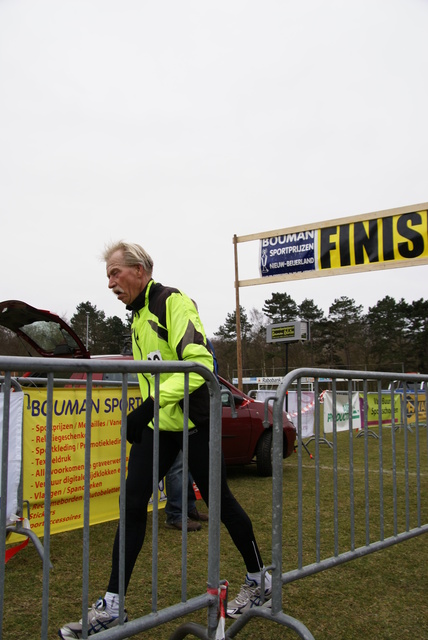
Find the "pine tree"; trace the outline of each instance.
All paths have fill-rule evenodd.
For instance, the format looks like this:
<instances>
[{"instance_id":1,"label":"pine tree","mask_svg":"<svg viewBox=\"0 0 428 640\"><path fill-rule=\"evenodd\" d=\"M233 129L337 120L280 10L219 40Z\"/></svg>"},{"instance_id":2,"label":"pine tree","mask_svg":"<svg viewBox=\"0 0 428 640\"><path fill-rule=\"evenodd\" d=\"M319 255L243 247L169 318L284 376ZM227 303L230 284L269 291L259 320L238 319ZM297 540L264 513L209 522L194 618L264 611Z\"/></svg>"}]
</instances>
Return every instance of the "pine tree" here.
<instances>
[{"instance_id":1,"label":"pine tree","mask_svg":"<svg viewBox=\"0 0 428 640\"><path fill-rule=\"evenodd\" d=\"M296 320L298 313L298 308L296 303L288 293L273 293L270 299L265 301L265 303L262 309L263 313L269 318L272 323L278 323Z\"/></svg>"}]
</instances>

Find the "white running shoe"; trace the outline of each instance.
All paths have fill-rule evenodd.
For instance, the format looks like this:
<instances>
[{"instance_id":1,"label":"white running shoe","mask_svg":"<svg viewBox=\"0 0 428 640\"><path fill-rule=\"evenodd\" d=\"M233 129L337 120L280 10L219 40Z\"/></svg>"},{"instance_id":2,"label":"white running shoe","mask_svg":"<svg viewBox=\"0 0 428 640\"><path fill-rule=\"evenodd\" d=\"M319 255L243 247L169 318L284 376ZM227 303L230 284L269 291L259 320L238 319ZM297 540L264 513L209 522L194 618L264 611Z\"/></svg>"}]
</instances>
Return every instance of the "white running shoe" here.
<instances>
[{"instance_id":1,"label":"white running shoe","mask_svg":"<svg viewBox=\"0 0 428 640\"><path fill-rule=\"evenodd\" d=\"M104 630L119 625L119 617L110 615L106 610L106 603L103 598L99 598L96 603L92 605L92 608L88 610L88 637ZM82 638L82 619L77 623L70 623L61 628L58 632L59 637L65 640L73 640ZM127 616L125 611L124 622L127 622Z\"/></svg>"},{"instance_id":2,"label":"white running shoe","mask_svg":"<svg viewBox=\"0 0 428 640\"><path fill-rule=\"evenodd\" d=\"M227 616L231 618L238 618L246 611L254 607L264 606L271 598L272 589L266 587L264 597L261 591L261 587L256 581L249 579L248 574L245 580L245 584L242 585L239 593L236 598L228 603L227 608Z\"/></svg>"}]
</instances>

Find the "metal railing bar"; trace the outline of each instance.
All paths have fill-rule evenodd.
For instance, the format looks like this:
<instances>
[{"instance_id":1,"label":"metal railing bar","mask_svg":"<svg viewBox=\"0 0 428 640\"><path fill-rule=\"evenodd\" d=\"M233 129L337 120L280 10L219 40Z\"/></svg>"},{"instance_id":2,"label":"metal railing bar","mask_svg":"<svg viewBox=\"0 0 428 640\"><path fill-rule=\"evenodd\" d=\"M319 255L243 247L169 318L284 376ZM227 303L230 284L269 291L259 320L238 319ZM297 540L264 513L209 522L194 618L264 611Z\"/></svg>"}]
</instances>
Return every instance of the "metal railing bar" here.
<instances>
[{"instance_id":1,"label":"metal railing bar","mask_svg":"<svg viewBox=\"0 0 428 640\"><path fill-rule=\"evenodd\" d=\"M297 427L298 439L298 566L303 567L303 492L302 481L303 477L302 466L302 417L301 408L302 410L301 395L301 381L299 378L297 386L297 419L298 423Z\"/></svg>"},{"instance_id":2,"label":"metal railing bar","mask_svg":"<svg viewBox=\"0 0 428 640\"><path fill-rule=\"evenodd\" d=\"M378 427L379 449L379 494L380 498L379 503L379 511L380 539L384 540L384 503L383 499L384 493L384 487L383 478L384 474L383 453L383 434L382 411L382 390L381 381L378 381L377 389L378 393L377 397L378 399Z\"/></svg>"},{"instance_id":3,"label":"metal railing bar","mask_svg":"<svg viewBox=\"0 0 428 640\"><path fill-rule=\"evenodd\" d=\"M349 445L349 480L350 486L349 490L350 494L350 542L351 550L355 550L355 495L354 472L354 448L353 427L352 404L352 381L348 380L348 406L350 407L349 414L349 431L348 435Z\"/></svg>"},{"instance_id":4,"label":"metal railing bar","mask_svg":"<svg viewBox=\"0 0 428 640\"><path fill-rule=\"evenodd\" d=\"M9 429L10 419L10 404L11 382L11 374L7 370L4 377L4 389L2 388L4 400L3 405L3 422L1 466L1 490L3 496L7 496L8 476ZM4 603L5 556L6 546L7 505L6 499L0 500L0 597L0 637L3 637L2 630L3 623Z\"/></svg>"},{"instance_id":5,"label":"metal railing bar","mask_svg":"<svg viewBox=\"0 0 428 640\"><path fill-rule=\"evenodd\" d=\"M158 509L158 500L157 500L159 477L159 451L160 453L159 432L160 428L159 421L159 400L160 378L159 374L155 374L155 406L154 423L153 446L153 467L152 490L153 501L152 524L152 604L151 609L153 613L157 613L158 601L158 522L159 518Z\"/></svg>"},{"instance_id":6,"label":"metal railing bar","mask_svg":"<svg viewBox=\"0 0 428 640\"><path fill-rule=\"evenodd\" d=\"M119 524L119 571L118 575L119 585L119 624L123 624L125 616L125 538L126 516L126 457L127 435L127 411L128 399L127 395L128 389L128 374L123 374L122 399L121 422L120 469L120 486L119 511L120 515Z\"/></svg>"},{"instance_id":7,"label":"metal railing bar","mask_svg":"<svg viewBox=\"0 0 428 640\"><path fill-rule=\"evenodd\" d=\"M315 483L315 506L316 528L316 556L318 562L321 556L321 528L320 523L321 519L320 506L320 432L320 409L319 386L318 378L316 378L315 383L315 474L316 478Z\"/></svg>"},{"instance_id":8,"label":"metal railing bar","mask_svg":"<svg viewBox=\"0 0 428 640\"><path fill-rule=\"evenodd\" d=\"M363 428L364 430L364 464L365 476L364 483L365 505L365 525L366 545L370 545L370 506L369 473L369 459L368 455L369 447L368 415L368 389L367 380L364 380L363 387L364 422Z\"/></svg>"},{"instance_id":9,"label":"metal railing bar","mask_svg":"<svg viewBox=\"0 0 428 640\"><path fill-rule=\"evenodd\" d=\"M181 489L182 493L182 534L181 581L181 599L184 603L187 598L187 558L188 536L187 526L188 514L188 488L189 472L188 468L189 452L189 399L188 395L189 391L189 377L187 372L184 377L184 393L183 412L184 416L183 431L183 441L182 450L183 462L182 485Z\"/></svg>"},{"instance_id":10,"label":"metal railing bar","mask_svg":"<svg viewBox=\"0 0 428 640\"><path fill-rule=\"evenodd\" d=\"M88 636L88 620L87 611L89 607L89 578L90 556L89 542L90 534L90 483L91 461L91 441L92 431L91 427L92 415L92 373L88 371L86 385L86 400L85 423L85 443L84 466L84 484L83 507L83 555L82 578L82 636L85 640Z\"/></svg>"},{"instance_id":11,"label":"metal railing bar","mask_svg":"<svg viewBox=\"0 0 428 640\"><path fill-rule=\"evenodd\" d=\"M53 410L53 374L48 372L47 381L47 405L46 428L46 437L45 480L44 511L46 515L51 513L51 481L52 459ZM42 618L41 635L41 639L47 638L48 630L49 594L50 548L50 518L46 517L44 523L44 547L43 570Z\"/></svg>"},{"instance_id":12,"label":"metal railing bar","mask_svg":"<svg viewBox=\"0 0 428 640\"><path fill-rule=\"evenodd\" d=\"M353 551L343 552L337 556L333 556L312 564L306 565L302 570L296 569L282 574L282 583L285 585L302 578L313 575L356 559L393 546L398 543L412 539L420 535L428 533L428 524L396 535L388 537L381 541L377 541L358 548Z\"/></svg>"},{"instance_id":13,"label":"metal railing bar","mask_svg":"<svg viewBox=\"0 0 428 640\"><path fill-rule=\"evenodd\" d=\"M332 385L333 397L333 511L334 533L334 554L336 557L339 553L339 535L338 531L339 527L338 504L338 476L337 469L338 465L337 428L337 384L335 378Z\"/></svg>"},{"instance_id":14,"label":"metal railing bar","mask_svg":"<svg viewBox=\"0 0 428 640\"><path fill-rule=\"evenodd\" d=\"M415 382L414 386L415 402L415 416L416 420L415 427L416 435L415 433L416 445L416 492L417 512L417 516L418 526L421 526L421 480L420 457L420 435L419 412L419 395L418 390Z\"/></svg>"}]
</instances>

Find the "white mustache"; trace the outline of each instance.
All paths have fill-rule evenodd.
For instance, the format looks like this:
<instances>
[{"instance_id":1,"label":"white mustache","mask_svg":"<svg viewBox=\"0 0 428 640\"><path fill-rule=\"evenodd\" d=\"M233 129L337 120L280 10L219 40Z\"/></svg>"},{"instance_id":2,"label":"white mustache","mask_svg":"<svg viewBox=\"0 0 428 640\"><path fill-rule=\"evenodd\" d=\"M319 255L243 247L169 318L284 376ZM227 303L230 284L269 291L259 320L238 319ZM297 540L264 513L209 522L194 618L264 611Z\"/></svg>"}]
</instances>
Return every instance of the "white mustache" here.
<instances>
[{"instance_id":1,"label":"white mustache","mask_svg":"<svg viewBox=\"0 0 428 640\"><path fill-rule=\"evenodd\" d=\"M113 289L113 293L116 295L118 295L124 293L124 290L120 289L122 288L117 287Z\"/></svg>"}]
</instances>

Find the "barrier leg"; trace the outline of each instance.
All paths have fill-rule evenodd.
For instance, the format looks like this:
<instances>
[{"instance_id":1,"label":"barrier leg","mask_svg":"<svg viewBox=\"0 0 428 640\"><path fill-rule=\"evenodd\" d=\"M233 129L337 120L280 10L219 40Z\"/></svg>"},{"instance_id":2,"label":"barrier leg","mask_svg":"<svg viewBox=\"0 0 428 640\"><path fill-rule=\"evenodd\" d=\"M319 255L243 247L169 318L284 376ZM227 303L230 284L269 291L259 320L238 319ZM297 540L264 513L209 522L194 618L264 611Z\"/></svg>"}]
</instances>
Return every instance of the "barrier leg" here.
<instances>
[{"instance_id":1,"label":"barrier leg","mask_svg":"<svg viewBox=\"0 0 428 640\"><path fill-rule=\"evenodd\" d=\"M44 549L38 537L34 532L29 529L22 527L19 528L14 526L6 527L6 533L13 533L24 536L31 540L36 550L42 561L44 560ZM53 564L49 561L49 568L53 569Z\"/></svg>"},{"instance_id":2,"label":"barrier leg","mask_svg":"<svg viewBox=\"0 0 428 640\"><path fill-rule=\"evenodd\" d=\"M329 448L333 448L333 444L329 440L324 437L317 438L319 439L317 440L316 437L315 436L311 436L306 442L306 444L307 446L310 442L318 440L319 445L320 444L326 444Z\"/></svg>"},{"instance_id":3,"label":"barrier leg","mask_svg":"<svg viewBox=\"0 0 428 640\"><path fill-rule=\"evenodd\" d=\"M260 617L288 628L296 632L299 637L303 640L315 640L315 638L304 624L298 620L281 612L274 615L271 612L270 608L257 607L249 610L233 623L226 632L225 639L234 638L237 634L248 622L251 618Z\"/></svg>"}]
</instances>

